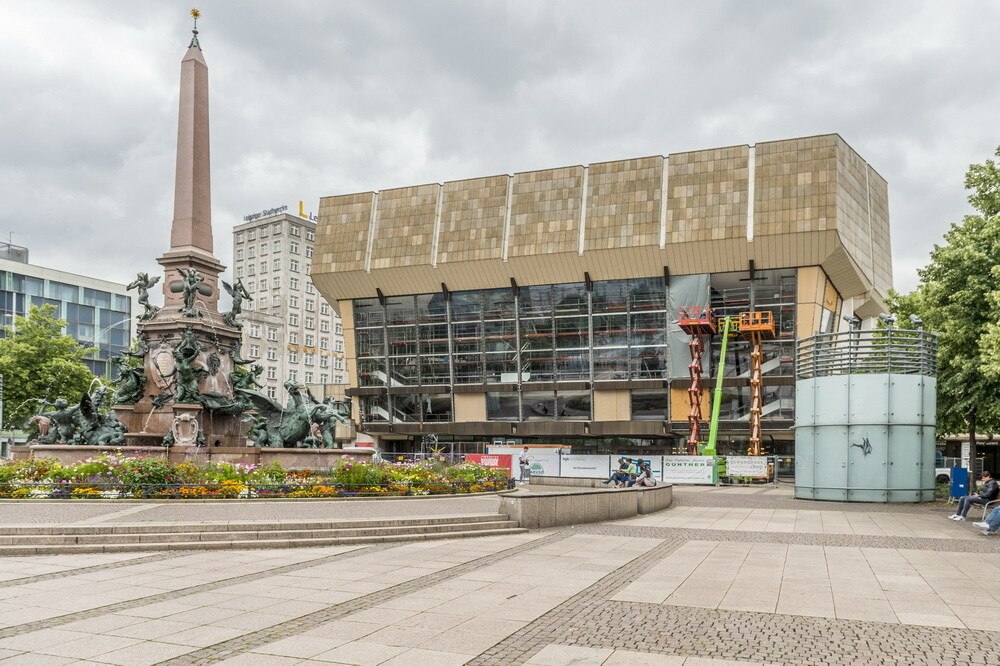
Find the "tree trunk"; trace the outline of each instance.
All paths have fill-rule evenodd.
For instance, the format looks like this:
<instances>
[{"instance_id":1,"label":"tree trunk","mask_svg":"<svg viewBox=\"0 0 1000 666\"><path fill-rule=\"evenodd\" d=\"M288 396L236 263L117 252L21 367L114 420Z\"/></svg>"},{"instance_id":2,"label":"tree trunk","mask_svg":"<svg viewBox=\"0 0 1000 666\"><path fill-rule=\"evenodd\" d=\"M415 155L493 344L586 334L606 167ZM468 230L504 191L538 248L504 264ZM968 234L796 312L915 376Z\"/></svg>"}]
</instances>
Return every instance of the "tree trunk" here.
<instances>
[{"instance_id":1,"label":"tree trunk","mask_svg":"<svg viewBox=\"0 0 1000 666\"><path fill-rule=\"evenodd\" d=\"M969 433L970 457L970 474L969 493L971 494L975 487L975 480L974 476L976 456L977 453L976 440L977 411L974 407L970 412L968 417Z\"/></svg>"}]
</instances>

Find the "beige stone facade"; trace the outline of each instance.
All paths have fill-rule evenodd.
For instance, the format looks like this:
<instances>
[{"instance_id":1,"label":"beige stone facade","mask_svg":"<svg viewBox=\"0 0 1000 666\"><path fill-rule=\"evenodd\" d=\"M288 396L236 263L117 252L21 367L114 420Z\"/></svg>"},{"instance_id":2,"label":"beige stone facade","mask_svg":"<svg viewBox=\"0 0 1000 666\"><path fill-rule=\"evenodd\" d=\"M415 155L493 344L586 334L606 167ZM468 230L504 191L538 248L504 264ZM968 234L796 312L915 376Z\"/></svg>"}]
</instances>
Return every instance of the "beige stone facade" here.
<instances>
[{"instance_id":1,"label":"beige stone facade","mask_svg":"<svg viewBox=\"0 0 1000 666\"><path fill-rule=\"evenodd\" d=\"M887 183L837 134L819 136L543 170L371 192L326 197L321 200L313 279L331 303L374 295L377 287L384 295L437 292L443 282L450 289L501 287L514 280L524 285L577 281L587 271L594 280L658 274L665 266L674 275L743 270L751 259L760 269L811 265L822 266L844 298L856 298L865 317L886 309L883 301L892 282Z\"/></svg>"},{"instance_id":2,"label":"beige stone facade","mask_svg":"<svg viewBox=\"0 0 1000 666\"><path fill-rule=\"evenodd\" d=\"M794 340L839 328L844 313L870 318L885 310L884 299L892 283L887 184L839 135L832 134L493 176L322 198L311 277L317 288L342 316L348 380L360 431L391 440L434 433L461 438L640 438L663 441L684 431L689 410L686 341L676 350L678 300L696 292L736 313L742 306L769 309L784 323L766 351L770 436L789 443ZM455 292L514 290L549 285L578 289L563 309L541 315L515 303L512 314L496 315L502 304L482 305L482 323L468 322L450 301ZM736 405L746 401L743 370L726 379L727 402ZM721 432L737 436L746 428L739 408L734 407ZM601 288L624 279L630 285L613 304ZM710 409L707 391L700 408L707 419ZM538 317L552 317L552 325L538 325ZM662 403L662 418L649 408Z\"/></svg>"}]
</instances>

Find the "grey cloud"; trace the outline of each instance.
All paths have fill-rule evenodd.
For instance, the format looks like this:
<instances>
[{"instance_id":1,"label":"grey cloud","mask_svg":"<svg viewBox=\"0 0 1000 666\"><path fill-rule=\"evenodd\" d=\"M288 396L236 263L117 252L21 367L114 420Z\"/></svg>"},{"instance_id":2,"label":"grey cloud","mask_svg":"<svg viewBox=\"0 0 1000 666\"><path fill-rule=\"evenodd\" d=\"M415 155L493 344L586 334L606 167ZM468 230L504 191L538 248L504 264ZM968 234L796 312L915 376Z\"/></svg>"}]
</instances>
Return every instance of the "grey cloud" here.
<instances>
[{"instance_id":1,"label":"grey cloud","mask_svg":"<svg viewBox=\"0 0 1000 666\"><path fill-rule=\"evenodd\" d=\"M968 209L961 181L967 164L990 156L997 143L995 65L1000 59L1000 7L993 2L939 3L837 1L789 3L706 2L282 2L215 0L205 5L200 37L211 72L213 209L217 254L228 263L232 228L246 212L303 199L311 210L322 195L837 131L889 181L897 287L911 289L933 242ZM152 270L170 235L178 63L189 38L188 3L6 2L0 28L0 56L8 65L0 73L0 197L0 233L13 230L37 263L122 281L140 270Z\"/></svg>"}]
</instances>

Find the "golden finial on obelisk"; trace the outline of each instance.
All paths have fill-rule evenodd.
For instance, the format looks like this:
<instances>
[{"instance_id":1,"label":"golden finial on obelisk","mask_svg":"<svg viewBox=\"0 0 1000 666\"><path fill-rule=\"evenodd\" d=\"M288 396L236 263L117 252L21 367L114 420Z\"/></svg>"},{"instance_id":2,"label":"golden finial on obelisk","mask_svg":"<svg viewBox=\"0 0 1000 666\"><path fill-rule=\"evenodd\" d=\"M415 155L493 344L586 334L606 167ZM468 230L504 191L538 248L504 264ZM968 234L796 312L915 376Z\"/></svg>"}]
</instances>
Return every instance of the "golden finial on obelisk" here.
<instances>
[{"instance_id":1,"label":"golden finial on obelisk","mask_svg":"<svg viewBox=\"0 0 1000 666\"><path fill-rule=\"evenodd\" d=\"M189 48L192 47L196 47L200 49L200 45L197 37L198 33L197 26L197 21L201 16L200 10L196 8L192 8L190 11L190 15L194 18L194 26L192 31L193 35Z\"/></svg>"}]
</instances>

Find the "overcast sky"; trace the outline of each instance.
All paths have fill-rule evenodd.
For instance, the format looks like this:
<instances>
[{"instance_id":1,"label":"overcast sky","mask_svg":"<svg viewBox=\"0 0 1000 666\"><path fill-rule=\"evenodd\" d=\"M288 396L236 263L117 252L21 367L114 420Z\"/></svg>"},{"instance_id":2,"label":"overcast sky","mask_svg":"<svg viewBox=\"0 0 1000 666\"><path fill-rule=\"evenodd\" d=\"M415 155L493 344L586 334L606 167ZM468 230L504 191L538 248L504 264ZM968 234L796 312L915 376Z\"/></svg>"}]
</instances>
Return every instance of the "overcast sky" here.
<instances>
[{"instance_id":1,"label":"overcast sky","mask_svg":"<svg viewBox=\"0 0 1000 666\"><path fill-rule=\"evenodd\" d=\"M140 271L159 271L153 259L167 249L172 208L179 64L190 38L190 2L201 2L200 40L210 70L214 229L217 256L230 264L233 226L248 212L303 200L314 211L320 196L825 133L838 132L888 180L896 288L912 290L933 243L969 210L962 180L968 164L989 158L1000 142L1000 2L749 1L655 2L495 2L187 0L138 3L0 0L0 237L30 247L32 263L124 282Z\"/></svg>"}]
</instances>

